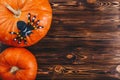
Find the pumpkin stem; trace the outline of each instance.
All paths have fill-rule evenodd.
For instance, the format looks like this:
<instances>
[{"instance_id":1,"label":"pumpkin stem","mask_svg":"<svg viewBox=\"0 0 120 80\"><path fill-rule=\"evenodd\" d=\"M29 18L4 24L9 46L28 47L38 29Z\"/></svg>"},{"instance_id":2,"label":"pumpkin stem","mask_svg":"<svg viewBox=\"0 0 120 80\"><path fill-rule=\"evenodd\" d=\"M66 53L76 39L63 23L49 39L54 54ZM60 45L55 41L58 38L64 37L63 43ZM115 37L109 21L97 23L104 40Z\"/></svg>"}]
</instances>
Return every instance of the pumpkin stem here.
<instances>
[{"instance_id":1,"label":"pumpkin stem","mask_svg":"<svg viewBox=\"0 0 120 80\"><path fill-rule=\"evenodd\" d=\"M10 74L11 73L15 74L18 70L20 70L17 66L13 66L10 70Z\"/></svg>"},{"instance_id":2,"label":"pumpkin stem","mask_svg":"<svg viewBox=\"0 0 120 80\"><path fill-rule=\"evenodd\" d=\"M5 3L4 3L6 8L11 11L14 15L19 16L21 14L20 10L16 10L12 8L9 4Z\"/></svg>"}]
</instances>

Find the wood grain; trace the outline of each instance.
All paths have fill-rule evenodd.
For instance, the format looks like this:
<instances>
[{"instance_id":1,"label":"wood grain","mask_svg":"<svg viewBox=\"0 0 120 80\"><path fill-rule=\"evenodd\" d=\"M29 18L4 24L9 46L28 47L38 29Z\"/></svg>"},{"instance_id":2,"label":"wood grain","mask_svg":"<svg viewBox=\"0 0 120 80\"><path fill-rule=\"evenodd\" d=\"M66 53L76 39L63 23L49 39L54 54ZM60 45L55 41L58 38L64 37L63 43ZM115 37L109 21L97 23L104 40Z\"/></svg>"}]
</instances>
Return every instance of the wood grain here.
<instances>
[{"instance_id":1,"label":"wood grain","mask_svg":"<svg viewBox=\"0 0 120 80\"><path fill-rule=\"evenodd\" d=\"M53 17L52 24L51 28L46 36L46 37L36 44L32 46L27 48L28 49L36 56L38 64L39 69L38 70L38 74L36 80L120 80L120 27L120 8L119 10L120 4L120 0L92 0L80 0L49 0L53 9ZM8 47L3 45L2 45L2 50L3 50Z\"/></svg>"}]
</instances>

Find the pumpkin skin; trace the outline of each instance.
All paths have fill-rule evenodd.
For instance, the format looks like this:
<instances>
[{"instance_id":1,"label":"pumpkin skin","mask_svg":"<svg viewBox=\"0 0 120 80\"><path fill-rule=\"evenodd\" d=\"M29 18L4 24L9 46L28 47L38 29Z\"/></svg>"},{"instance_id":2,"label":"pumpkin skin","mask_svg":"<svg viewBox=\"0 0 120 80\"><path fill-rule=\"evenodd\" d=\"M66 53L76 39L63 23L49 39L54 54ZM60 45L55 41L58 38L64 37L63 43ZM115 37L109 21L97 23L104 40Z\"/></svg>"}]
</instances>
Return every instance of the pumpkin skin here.
<instances>
[{"instance_id":1,"label":"pumpkin skin","mask_svg":"<svg viewBox=\"0 0 120 80\"><path fill-rule=\"evenodd\" d=\"M36 43L44 37L47 33L50 27L52 18L52 10L48 1L49 0L0 0L0 38L1 42L3 42L5 44L12 46L19 47L23 47L30 46ZM27 25L28 21L28 13L32 14L31 15L31 17L36 16L36 19L34 20L40 20L39 26L40 25L44 27L45 28L33 30L32 32L33 33L28 36L26 36L26 38L27 44L26 44L22 41L19 45L16 40L15 42L14 39L17 36L15 35L10 34L10 32L19 32L19 29L17 27L17 22L20 21L24 21ZM7 4L13 8L14 10L19 11L20 11L20 14L17 16L11 12L7 7L6 9L6 4Z\"/></svg>"},{"instance_id":2,"label":"pumpkin skin","mask_svg":"<svg viewBox=\"0 0 120 80\"><path fill-rule=\"evenodd\" d=\"M35 58L32 53L27 50L23 48L8 48L2 52L0 56L0 78L2 78L2 80L35 80L37 72L37 63ZM17 70L16 69L17 66L18 69ZM16 70L16 71L15 71L13 70Z\"/></svg>"}]
</instances>

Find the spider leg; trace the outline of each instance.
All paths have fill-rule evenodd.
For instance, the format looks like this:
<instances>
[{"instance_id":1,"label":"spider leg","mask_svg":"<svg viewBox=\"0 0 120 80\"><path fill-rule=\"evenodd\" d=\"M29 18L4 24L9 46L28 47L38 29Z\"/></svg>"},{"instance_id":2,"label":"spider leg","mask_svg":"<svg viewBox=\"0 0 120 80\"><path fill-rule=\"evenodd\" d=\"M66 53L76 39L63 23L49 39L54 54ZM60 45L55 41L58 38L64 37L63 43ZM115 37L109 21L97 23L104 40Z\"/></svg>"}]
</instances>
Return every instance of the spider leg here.
<instances>
[{"instance_id":1,"label":"spider leg","mask_svg":"<svg viewBox=\"0 0 120 80\"><path fill-rule=\"evenodd\" d=\"M31 20L31 15L32 14L28 13L28 24L30 24Z\"/></svg>"},{"instance_id":2,"label":"spider leg","mask_svg":"<svg viewBox=\"0 0 120 80\"><path fill-rule=\"evenodd\" d=\"M40 20L37 20L35 23L34 27L33 25L34 29L38 29L37 28L40 22Z\"/></svg>"},{"instance_id":3,"label":"spider leg","mask_svg":"<svg viewBox=\"0 0 120 80\"><path fill-rule=\"evenodd\" d=\"M17 38L14 38L13 41L17 41Z\"/></svg>"},{"instance_id":4,"label":"spider leg","mask_svg":"<svg viewBox=\"0 0 120 80\"><path fill-rule=\"evenodd\" d=\"M41 20L37 20L36 25L39 25L40 21Z\"/></svg>"},{"instance_id":5,"label":"spider leg","mask_svg":"<svg viewBox=\"0 0 120 80\"><path fill-rule=\"evenodd\" d=\"M36 17L37 16L33 16L32 20L31 21L31 25L33 25L35 21Z\"/></svg>"},{"instance_id":6,"label":"spider leg","mask_svg":"<svg viewBox=\"0 0 120 80\"><path fill-rule=\"evenodd\" d=\"M10 32L8 33L17 35L17 37L12 40L17 41L18 40L20 35L18 34L20 33L14 32Z\"/></svg>"},{"instance_id":7,"label":"spider leg","mask_svg":"<svg viewBox=\"0 0 120 80\"><path fill-rule=\"evenodd\" d=\"M14 34L18 36L12 40L15 41L17 41L19 45L23 39L23 38L20 33L12 32L10 32L10 34Z\"/></svg>"},{"instance_id":8,"label":"spider leg","mask_svg":"<svg viewBox=\"0 0 120 80\"><path fill-rule=\"evenodd\" d=\"M45 27L42 26L38 26L37 29L41 29Z\"/></svg>"},{"instance_id":9,"label":"spider leg","mask_svg":"<svg viewBox=\"0 0 120 80\"><path fill-rule=\"evenodd\" d=\"M40 20L37 20L35 25L34 28L34 29L38 29L45 28L43 26L39 26Z\"/></svg>"},{"instance_id":10,"label":"spider leg","mask_svg":"<svg viewBox=\"0 0 120 80\"><path fill-rule=\"evenodd\" d=\"M18 36L15 38L14 39L15 42L16 40L19 45L22 41L26 44L27 44L27 40L25 36L24 37L20 36Z\"/></svg>"},{"instance_id":11,"label":"spider leg","mask_svg":"<svg viewBox=\"0 0 120 80\"><path fill-rule=\"evenodd\" d=\"M18 35L20 33L14 32L9 32L10 34L14 34Z\"/></svg>"},{"instance_id":12,"label":"spider leg","mask_svg":"<svg viewBox=\"0 0 120 80\"><path fill-rule=\"evenodd\" d=\"M15 41L19 40L18 41L19 45L21 41L20 42L20 37L21 35L19 33L15 32L9 32L10 34L14 34L18 36L12 40Z\"/></svg>"},{"instance_id":13,"label":"spider leg","mask_svg":"<svg viewBox=\"0 0 120 80\"><path fill-rule=\"evenodd\" d=\"M17 37L12 40L14 41L18 41L19 45L21 43L20 38L21 37Z\"/></svg>"},{"instance_id":14,"label":"spider leg","mask_svg":"<svg viewBox=\"0 0 120 80\"><path fill-rule=\"evenodd\" d=\"M19 42L17 43L20 44L23 38L19 33L15 39L14 37L14 41L15 41Z\"/></svg>"},{"instance_id":15,"label":"spider leg","mask_svg":"<svg viewBox=\"0 0 120 80\"><path fill-rule=\"evenodd\" d=\"M18 39L18 44L19 44L23 41L21 39Z\"/></svg>"},{"instance_id":16,"label":"spider leg","mask_svg":"<svg viewBox=\"0 0 120 80\"><path fill-rule=\"evenodd\" d=\"M25 45L26 43L27 45L27 40L25 36L23 39Z\"/></svg>"}]
</instances>

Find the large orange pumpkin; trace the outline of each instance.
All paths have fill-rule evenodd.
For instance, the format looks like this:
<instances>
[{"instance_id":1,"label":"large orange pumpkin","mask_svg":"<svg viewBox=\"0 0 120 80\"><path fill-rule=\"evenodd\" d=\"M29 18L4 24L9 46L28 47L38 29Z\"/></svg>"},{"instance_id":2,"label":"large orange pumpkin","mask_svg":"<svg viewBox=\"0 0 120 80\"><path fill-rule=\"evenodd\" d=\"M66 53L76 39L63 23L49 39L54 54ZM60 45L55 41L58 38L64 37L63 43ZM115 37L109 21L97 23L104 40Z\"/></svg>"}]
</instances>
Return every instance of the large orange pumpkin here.
<instances>
[{"instance_id":1,"label":"large orange pumpkin","mask_svg":"<svg viewBox=\"0 0 120 80\"><path fill-rule=\"evenodd\" d=\"M0 0L0 39L3 43L14 46L21 47L30 46L36 43L45 36L48 31L50 27L52 16L52 10L48 1L49 0Z\"/></svg>"},{"instance_id":2,"label":"large orange pumpkin","mask_svg":"<svg viewBox=\"0 0 120 80\"><path fill-rule=\"evenodd\" d=\"M23 48L9 48L5 50L1 53L0 58L0 78L2 78L2 80L35 80L37 72L37 63L35 57L27 50Z\"/></svg>"}]
</instances>

